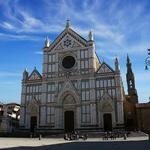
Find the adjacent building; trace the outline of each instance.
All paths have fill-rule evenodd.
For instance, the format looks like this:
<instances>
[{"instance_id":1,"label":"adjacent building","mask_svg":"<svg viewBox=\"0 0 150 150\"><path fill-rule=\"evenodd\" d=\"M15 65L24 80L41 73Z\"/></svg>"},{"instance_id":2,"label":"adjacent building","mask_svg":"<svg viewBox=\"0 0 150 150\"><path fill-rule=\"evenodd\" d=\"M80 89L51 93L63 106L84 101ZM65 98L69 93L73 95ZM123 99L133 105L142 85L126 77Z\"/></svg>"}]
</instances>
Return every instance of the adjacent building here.
<instances>
[{"instance_id":1,"label":"adjacent building","mask_svg":"<svg viewBox=\"0 0 150 150\"><path fill-rule=\"evenodd\" d=\"M16 130L19 126L20 110L20 105L15 103L10 103L6 104L0 103L0 135L4 135L10 133L17 131Z\"/></svg>"},{"instance_id":2,"label":"adjacent building","mask_svg":"<svg viewBox=\"0 0 150 150\"><path fill-rule=\"evenodd\" d=\"M150 118L149 120L150 112L150 102L146 103L144 103L136 104L136 108L137 118L137 125L139 129L148 133L150 133Z\"/></svg>"}]
</instances>

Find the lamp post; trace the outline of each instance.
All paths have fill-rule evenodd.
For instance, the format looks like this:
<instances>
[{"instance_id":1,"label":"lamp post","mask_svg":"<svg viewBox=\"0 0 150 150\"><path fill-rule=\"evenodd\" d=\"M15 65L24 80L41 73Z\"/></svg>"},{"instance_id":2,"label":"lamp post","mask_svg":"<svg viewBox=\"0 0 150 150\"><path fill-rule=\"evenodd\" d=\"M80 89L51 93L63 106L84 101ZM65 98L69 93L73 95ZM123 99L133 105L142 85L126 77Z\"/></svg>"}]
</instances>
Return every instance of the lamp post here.
<instances>
[{"instance_id":1,"label":"lamp post","mask_svg":"<svg viewBox=\"0 0 150 150\"><path fill-rule=\"evenodd\" d=\"M148 49L148 55L145 60L145 70L146 70L150 69L148 68L150 65L150 49Z\"/></svg>"}]
</instances>

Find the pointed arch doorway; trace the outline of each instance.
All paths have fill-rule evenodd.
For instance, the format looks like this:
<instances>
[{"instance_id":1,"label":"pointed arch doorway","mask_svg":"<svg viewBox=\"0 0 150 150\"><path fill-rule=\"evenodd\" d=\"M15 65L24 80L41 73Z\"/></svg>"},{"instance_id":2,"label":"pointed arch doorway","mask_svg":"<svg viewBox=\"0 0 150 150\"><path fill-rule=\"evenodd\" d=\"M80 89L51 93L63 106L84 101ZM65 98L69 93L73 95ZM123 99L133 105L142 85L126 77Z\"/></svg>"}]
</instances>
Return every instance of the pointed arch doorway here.
<instances>
[{"instance_id":1,"label":"pointed arch doorway","mask_svg":"<svg viewBox=\"0 0 150 150\"><path fill-rule=\"evenodd\" d=\"M102 118L103 116L103 127L104 131L112 131L113 126L112 121L113 123L113 119L112 115L114 114L113 110L114 110L112 101L107 93L106 92L106 96L105 94L103 101L102 99L102 106L101 104L103 114Z\"/></svg>"},{"instance_id":2,"label":"pointed arch doorway","mask_svg":"<svg viewBox=\"0 0 150 150\"><path fill-rule=\"evenodd\" d=\"M74 96L70 93L68 93L64 96L63 101L64 117L64 131L66 132L70 132L74 131L75 126L75 122L76 108L76 102Z\"/></svg>"},{"instance_id":3,"label":"pointed arch doorway","mask_svg":"<svg viewBox=\"0 0 150 150\"><path fill-rule=\"evenodd\" d=\"M33 100L28 104L29 115L30 119L29 117L30 123L30 131L31 133L35 133L36 130L38 126L38 121L39 117L38 119L39 109L38 104L36 100L35 99L31 99Z\"/></svg>"}]
</instances>

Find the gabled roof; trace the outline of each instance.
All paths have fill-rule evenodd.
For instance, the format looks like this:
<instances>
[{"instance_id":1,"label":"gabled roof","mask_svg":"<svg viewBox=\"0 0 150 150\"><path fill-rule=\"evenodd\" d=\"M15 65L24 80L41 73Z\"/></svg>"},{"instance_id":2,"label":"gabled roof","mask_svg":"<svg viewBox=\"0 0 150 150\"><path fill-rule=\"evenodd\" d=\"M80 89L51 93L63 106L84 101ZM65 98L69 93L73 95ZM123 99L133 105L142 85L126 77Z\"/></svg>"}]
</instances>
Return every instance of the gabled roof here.
<instances>
[{"instance_id":1,"label":"gabled roof","mask_svg":"<svg viewBox=\"0 0 150 150\"><path fill-rule=\"evenodd\" d=\"M114 73L114 71L109 65L104 62L100 65L100 66L96 73L101 74L110 73Z\"/></svg>"},{"instance_id":2,"label":"gabled roof","mask_svg":"<svg viewBox=\"0 0 150 150\"><path fill-rule=\"evenodd\" d=\"M77 41L79 43L86 47L87 45L87 43L88 41L82 37L80 35L70 28L65 28L58 36L50 45L48 49L48 51L50 51L56 47L60 42L67 34Z\"/></svg>"},{"instance_id":3,"label":"gabled roof","mask_svg":"<svg viewBox=\"0 0 150 150\"><path fill-rule=\"evenodd\" d=\"M41 75L35 67L34 69L30 75L28 80L38 80L42 79L42 76Z\"/></svg>"}]
</instances>

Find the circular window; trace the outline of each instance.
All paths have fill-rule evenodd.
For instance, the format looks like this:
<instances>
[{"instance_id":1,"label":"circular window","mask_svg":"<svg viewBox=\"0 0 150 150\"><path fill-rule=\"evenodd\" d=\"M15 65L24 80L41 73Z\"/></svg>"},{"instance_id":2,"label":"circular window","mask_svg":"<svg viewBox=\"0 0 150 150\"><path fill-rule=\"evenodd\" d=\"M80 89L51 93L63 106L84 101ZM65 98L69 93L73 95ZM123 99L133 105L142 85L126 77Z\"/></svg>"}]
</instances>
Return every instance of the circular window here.
<instances>
[{"instance_id":1,"label":"circular window","mask_svg":"<svg viewBox=\"0 0 150 150\"><path fill-rule=\"evenodd\" d=\"M67 56L63 58L62 63L63 67L67 69L69 69L73 67L75 63L75 58L72 56Z\"/></svg>"}]
</instances>

